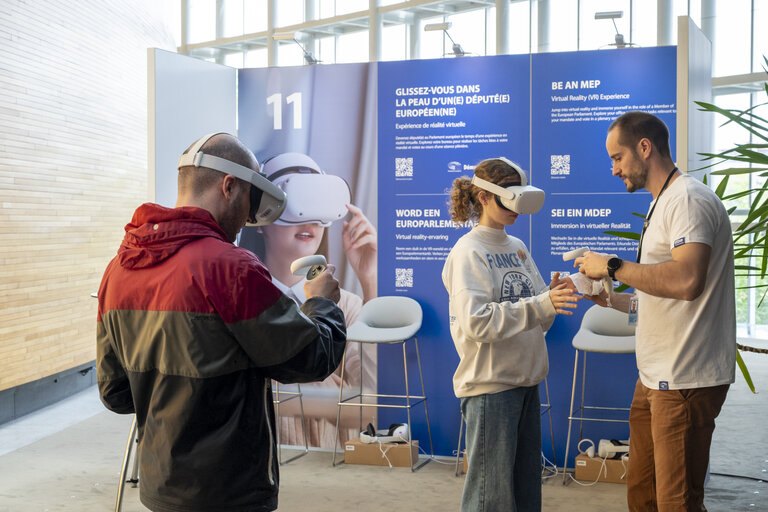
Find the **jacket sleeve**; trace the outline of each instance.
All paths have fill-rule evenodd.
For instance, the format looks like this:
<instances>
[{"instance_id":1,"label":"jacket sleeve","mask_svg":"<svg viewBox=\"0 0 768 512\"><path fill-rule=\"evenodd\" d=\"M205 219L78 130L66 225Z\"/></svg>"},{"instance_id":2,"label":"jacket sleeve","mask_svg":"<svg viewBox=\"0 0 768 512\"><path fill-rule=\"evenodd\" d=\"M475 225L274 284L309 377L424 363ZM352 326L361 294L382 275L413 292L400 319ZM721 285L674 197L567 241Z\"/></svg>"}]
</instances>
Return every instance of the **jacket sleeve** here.
<instances>
[{"instance_id":1,"label":"jacket sleeve","mask_svg":"<svg viewBox=\"0 0 768 512\"><path fill-rule=\"evenodd\" d=\"M315 325L317 329L317 336L294 356L279 364L263 368L265 375L282 383L308 382L324 380L336 370L341 362L346 345L346 332L344 315L334 302L328 299L317 297L308 300L302 305L301 310Z\"/></svg>"},{"instance_id":2,"label":"jacket sleeve","mask_svg":"<svg viewBox=\"0 0 768 512\"><path fill-rule=\"evenodd\" d=\"M97 348L96 361L97 379L101 402L111 411L122 414L135 413L134 406L128 378L116 355L108 333L101 318L97 323Z\"/></svg>"},{"instance_id":3,"label":"jacket sleeve","mask_svg":"<svg viewBox=\"0 0 768 512\"><path fill-rule=\"evenodd\" d=\"M471 251L452 261L446 267L444 277L450 301L450 314L455 317L468 341L483 343L490 343L508 340L518 334L536 327L548 328L556 314L550 299L548 287L535 296L520 299L516 302L502 301L497 297L491 296L497 291L493 281L493 275L486 262L477 252Z\"/></svg>"},{"instance_id":4,"label":"jacket sleeve","mask_svg":"<svg viewBox=\"0 0 768 512\"><path fill-rule=\"evenodd\" d=\"M294 301L283 294L274 286L266 269L260 263L249 266L248 270L241 275L235 290L233 308L240 320L226 322L240 345L256 367L260 368L265 376L286 383L322 380L331 374L340 364L346 345L346 331L344 314L333 301L320 297L309 299L300 309Z\"/></svg>"}]
</instances>

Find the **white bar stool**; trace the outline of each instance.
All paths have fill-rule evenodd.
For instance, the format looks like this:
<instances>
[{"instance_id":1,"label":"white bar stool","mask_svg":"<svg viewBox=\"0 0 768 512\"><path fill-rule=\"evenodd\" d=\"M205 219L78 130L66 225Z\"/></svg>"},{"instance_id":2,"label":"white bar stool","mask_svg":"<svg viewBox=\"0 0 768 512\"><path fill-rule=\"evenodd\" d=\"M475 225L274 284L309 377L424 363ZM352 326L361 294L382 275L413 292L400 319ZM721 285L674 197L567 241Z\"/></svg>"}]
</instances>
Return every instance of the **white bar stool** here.
<instances>
[{"instance_id":1,"label":"white bar stool","mask_svg":"<svg viewBox=\"0 0 768 512\"><path fill-rule=\"evenodd\" d=\"M623 312L593 304L585 313L579 330L573 338L572 344L575 350L574 368L568 420L568 431L563 466L563 484L567 483L567 460L571 437L572 422L577 419L580 423L579 440L582 440L582 429L584 421L615 423L629 423L628 419L614 419L605 417L585 416L586 411L598 411L602 413L609 413L613 411L629 412L630 408L626 407L604 407L584 404L586 380L586 361L588 352L612 354L633 354L635 350L635 326L629 324L628 314ZM575 390L578 368L579 352L582 352L583 361L581 373L581 402L579 407L574 411Z\"/></svg>"},{"instance_id":2,"label":"white bar stool","mask_svg":"<svg viewBox=\"0 0 768 512\"><path fill-rule=\"evenodd\" d=\"M344 399L343 394L344 372L346 352L341 364L341 378L337 406L336 430L332 466L337 466L336 458L342 407L359 407L362 416L362 407L389 408L398 408L406 410L408 426L408 446L412 444L411 408L423 401L430 447L430 455L434 455L421 363L416 335L422 324L422 310L420 304L414 299L404 296L383 296L372 299L364 304L356 320L347 330L347 342L379 344L402 344L403 355L405 395L389 395L363 392L362 360L364 352L361 344L361 375L359 392ZM414 341L422 395L410 395L406 349L406 342L412 339ZM413 455L413 450L409 450L411 471L415 471L430 461L430 457L416 467ZM379 403L378 398L394 399L399 404ZM376 403L364 403L363 398L376 398ZM350 403L355 399L359 399L359 403Z\"/></svg>"}]
</instances>

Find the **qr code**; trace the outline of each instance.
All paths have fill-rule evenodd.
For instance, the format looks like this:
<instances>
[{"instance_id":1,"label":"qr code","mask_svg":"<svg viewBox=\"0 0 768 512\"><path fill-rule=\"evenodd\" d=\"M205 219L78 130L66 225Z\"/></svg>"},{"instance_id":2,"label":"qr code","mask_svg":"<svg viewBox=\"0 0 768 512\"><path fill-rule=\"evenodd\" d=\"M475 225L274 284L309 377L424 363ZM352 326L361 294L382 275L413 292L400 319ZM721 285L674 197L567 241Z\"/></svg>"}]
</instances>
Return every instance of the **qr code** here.
<instances>
[{"instance_id":1,"label":"qr code","mask_svg":"<svg viewBox=\"0 0 768 512\"><path fill-rule=\"evenodd\" d=\"M395 279L396 277L395 287L413 287L413 268L396 268L395 270L396 274Z\"/></svg>"},{"instance_id":2,"label":"qr code","mask_svg":"<svg viewBox=\"0 0 768 512\"><path fill-rule=\"evenodd\" d=\"M413 176L413 157L407 157L409 158L402 157L404 158L396 158L395 165L396 166L395 173L395 177L400 177Z\"/></svg>"},{"instance_id":3,"label":"qr code","mask_svg":"<svg viewBox=\"0 0 768 512\"><path fill-rule=\"evenodd\" d=\"M570 155L551 155L551 176L562 175L570 175Z\"/></svg>"}]
</instances>

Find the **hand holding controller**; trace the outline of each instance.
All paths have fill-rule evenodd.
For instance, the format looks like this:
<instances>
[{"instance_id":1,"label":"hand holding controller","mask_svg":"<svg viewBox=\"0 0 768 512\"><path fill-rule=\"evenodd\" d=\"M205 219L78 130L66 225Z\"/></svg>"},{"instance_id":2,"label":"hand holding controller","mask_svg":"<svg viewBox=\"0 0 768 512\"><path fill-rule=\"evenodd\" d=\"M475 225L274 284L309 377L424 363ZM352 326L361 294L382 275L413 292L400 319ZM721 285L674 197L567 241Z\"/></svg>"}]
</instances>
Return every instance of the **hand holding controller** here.
<instances>
[{"instance_id":1,"label":"hand holding controller","mask_svg":"<svg viewBox=\"0 0 768 512\"><path fill-rule=\"evenodd\" d=\"M584 295L594 296L600 294L601 288L605 290L608 296L606 300L608 307L611 307L610 299L610 295L613 290L613 282L610 277L606 277L599 281L592 280L580 273L576 273L569 276L572 280L578 291ZM582 257L589 251L589 247L581 247L565 253L562 256L564 261L568 261Z\"/></svg>"},{"instance_id":2,"label":"hand holding controller","mask_svg":"<svg viewBox=\"0 0 768 512\"><path fill-rule=\"evenodd\" d=\"M327 266L327 261L323 255L310 255L293 261L290 266L290 270L293 274L305 276L308 281L313 279L323 272Z\"/></svg>"},{"instance_id":3,"label":"hand holding controller","mask_svg":"<svg viewBox=\"0 0 768 512\"><path fill-rule=\"evenodd\" d=\"M325 257L321 255L313 255L301 258L292 262L290 269L293 274L298 275L306 276L306 281L304 285L304 292L307 299L318 296L327 298L337 303L340 299L340 290L338 281L334 278L333 273L336 268L332 265L327 264Z\"/></svg>"}]
</instances>

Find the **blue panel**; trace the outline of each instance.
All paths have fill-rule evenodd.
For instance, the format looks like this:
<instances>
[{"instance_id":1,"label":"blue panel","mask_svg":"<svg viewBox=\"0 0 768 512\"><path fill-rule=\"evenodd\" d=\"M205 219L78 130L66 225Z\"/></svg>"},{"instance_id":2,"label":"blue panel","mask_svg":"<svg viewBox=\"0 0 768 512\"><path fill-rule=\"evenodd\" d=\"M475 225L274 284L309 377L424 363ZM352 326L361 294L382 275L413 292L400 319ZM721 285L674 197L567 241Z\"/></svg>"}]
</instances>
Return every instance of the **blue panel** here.
<instances>
[{"instance_id":1,"label":"blue panel","mask_svg":"<svg viewBox=\"0 0 768 512\"><path fill-rule=\"evenodd\" d=\"M517 161L527 170L529 162L529 55L379 63L378 87L379 107L379 291L381 295L403 294L419 300L424 310L424 320L419 339L435 452L445 455L456 449L460 419L459 402L453 394L452 379L458 360L448 327L447 294L441 280L443 263L451 247L469 228L456 228L451 221L447 206L448 192L454 179L460 176L472 176L474 165L483 159L501 156ZM379 353L379 388L382 393L402 392L402 356L400 351L381 349ZM423 407L414 408L413 431L423 447L427 446ZM521 219L508 231L523 240L529 240L528 223ZM403 420L403 414L380 412L380 424ZM408 368L411 376L417 375L415 368Z\"/></svg>"},{"instance_id":2,"label":"blue panel","mask_svg":"<svg viewBox=\"0 0 768 512\"><path fill-rule=\"evenodd\" d=\"M544 277L556 271L573 271L572 262L563 262L561 253L584 246L635 261L637 242L603 234L606 230L641 232L643 219L631 213L646 214L651 197L645 190L629 194L621 180L611 174L611 161L605 150L606 133L613 119L630 109L653 112L665 121L670 130L673 158L675 153L676 101L676 47L653 48L544 54L535 55L533 62L533 109L532 164L537 185L548 193L544 209L533 218L533 255ZM559 316L547 336L550 359L549 382L558 460L561 466L565 448L574 354L571 341L579 326L584 312L593 303L584 301L572 317ZM628 407L631 401L637 371L634 357L623 355L596 355L588 358L587 404ZM628 427L624 424L585 423L583 435L596 441L601 438L628 438ZM570 455L575 454L575 444L571 443ZM550 445L544 437L545 454ZM578 424L573 433L578 436Z\"/></svg>"}]
</instances>

